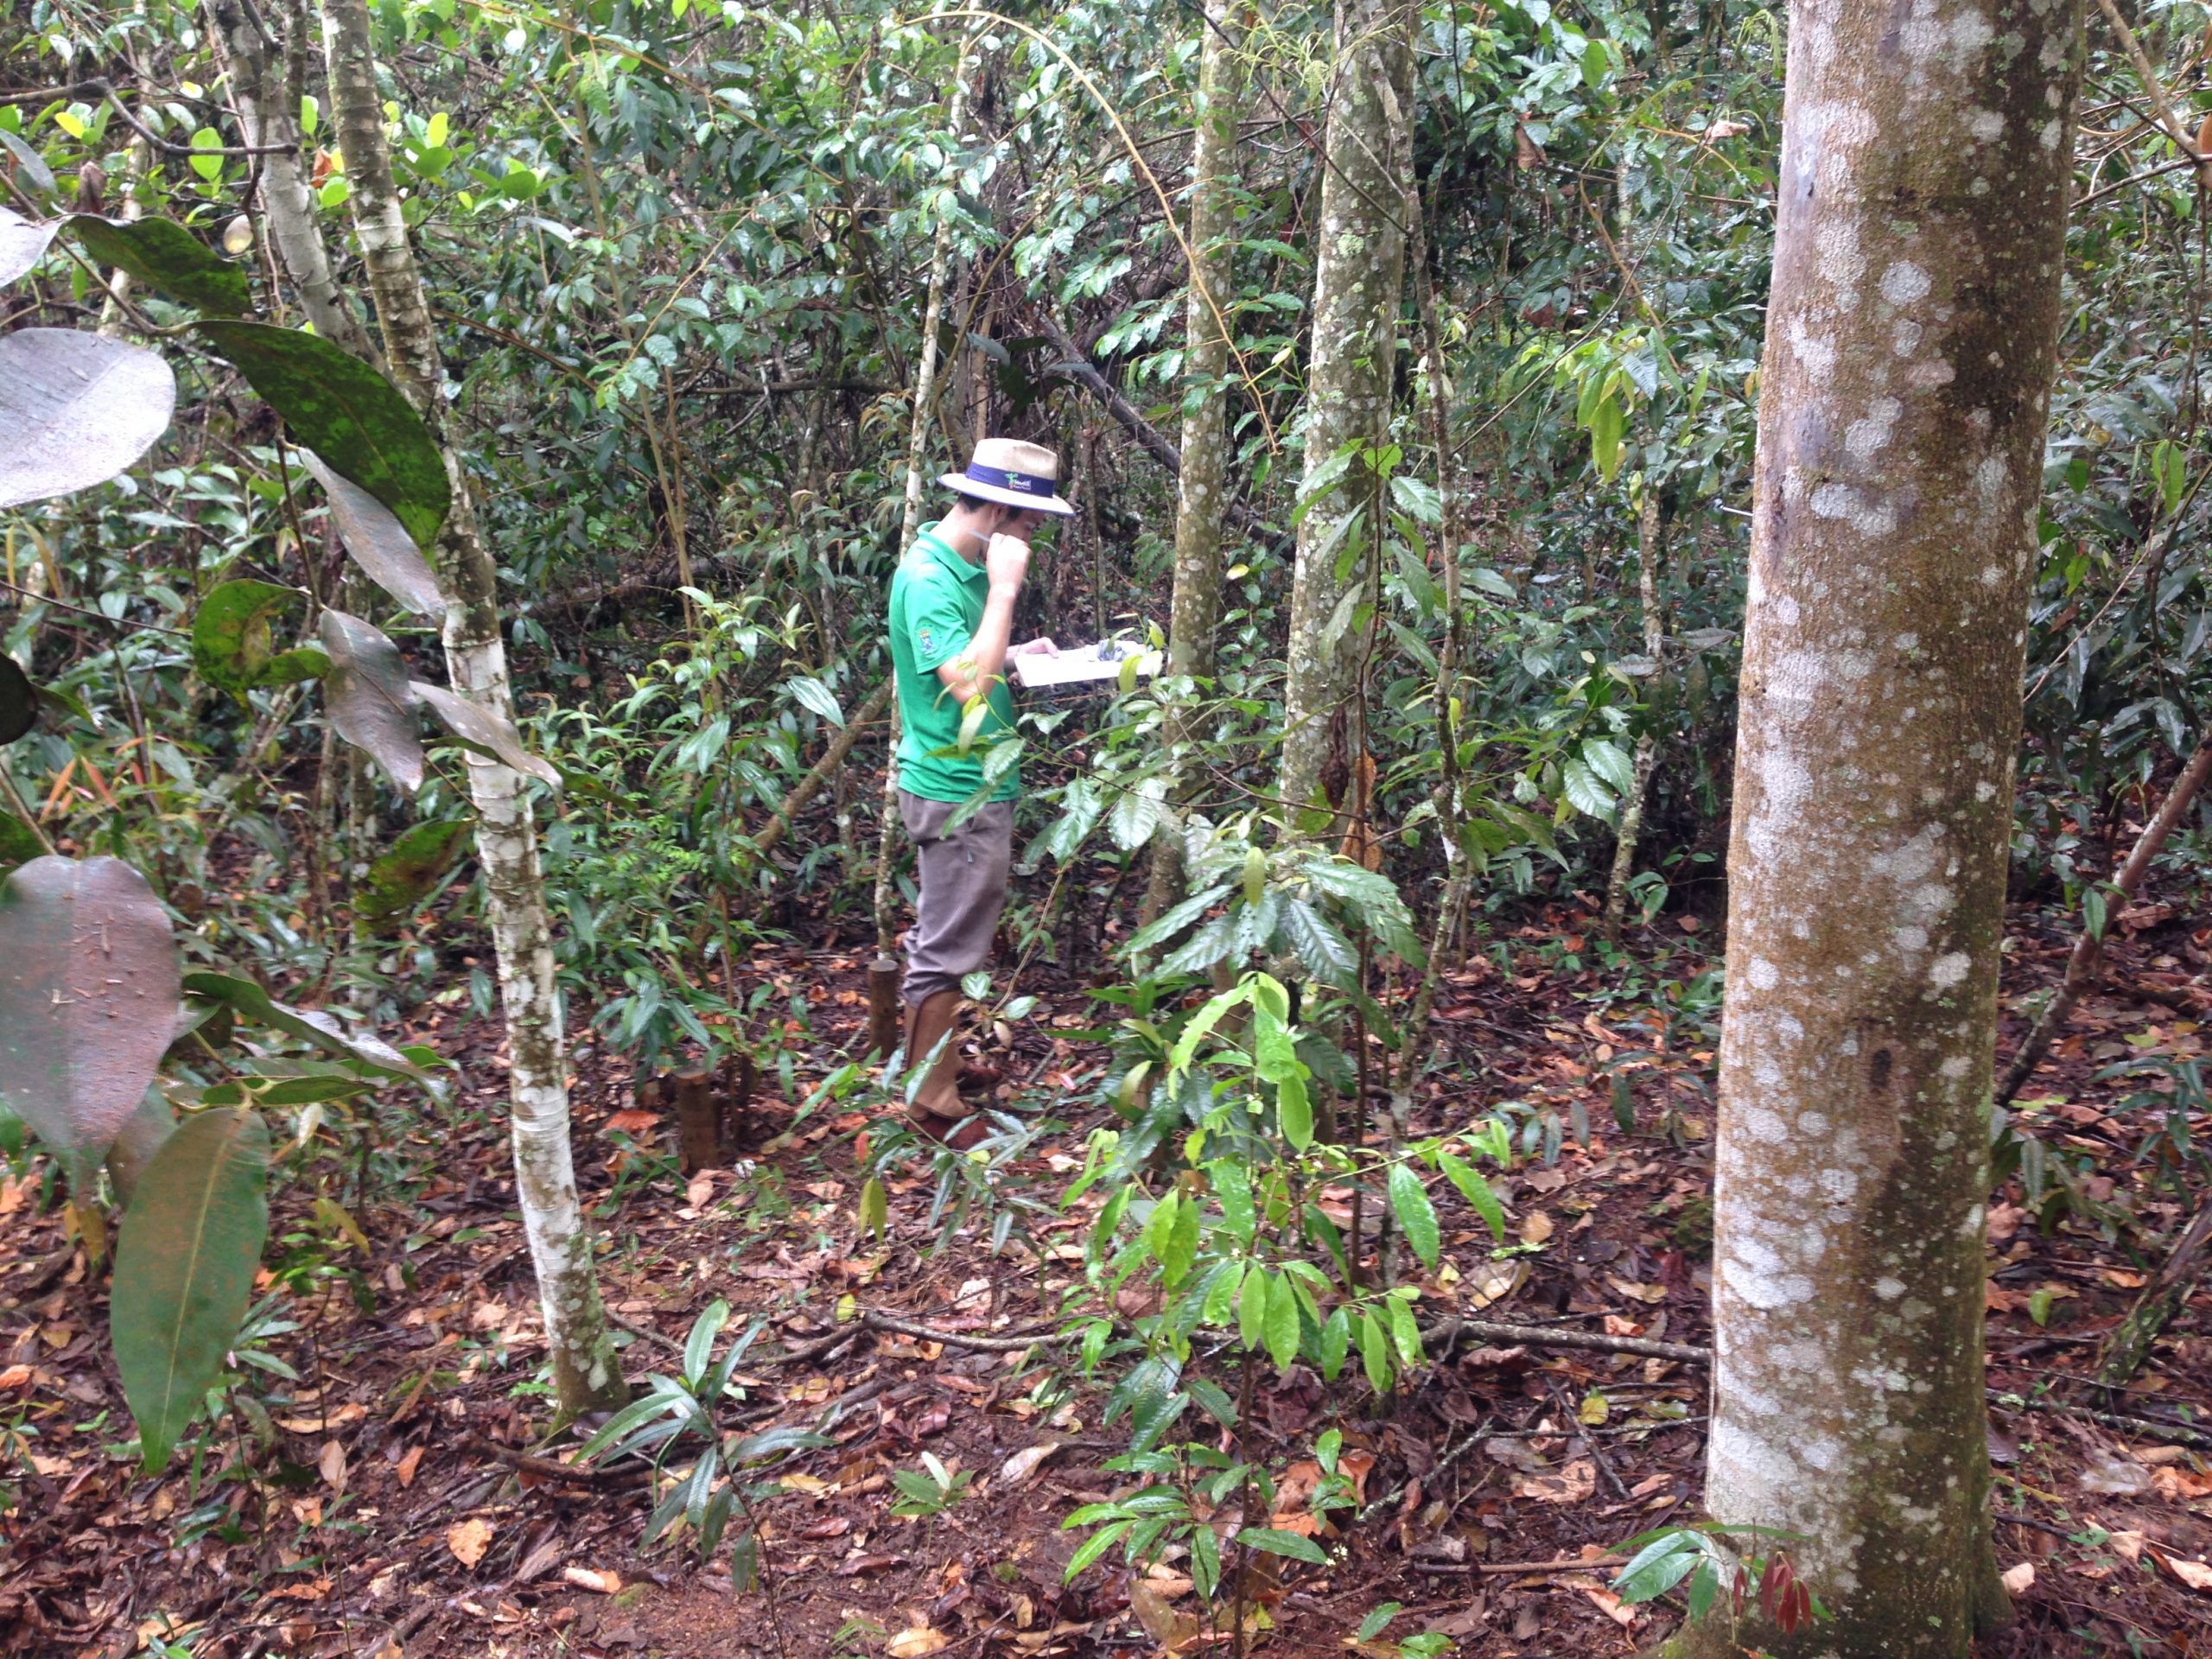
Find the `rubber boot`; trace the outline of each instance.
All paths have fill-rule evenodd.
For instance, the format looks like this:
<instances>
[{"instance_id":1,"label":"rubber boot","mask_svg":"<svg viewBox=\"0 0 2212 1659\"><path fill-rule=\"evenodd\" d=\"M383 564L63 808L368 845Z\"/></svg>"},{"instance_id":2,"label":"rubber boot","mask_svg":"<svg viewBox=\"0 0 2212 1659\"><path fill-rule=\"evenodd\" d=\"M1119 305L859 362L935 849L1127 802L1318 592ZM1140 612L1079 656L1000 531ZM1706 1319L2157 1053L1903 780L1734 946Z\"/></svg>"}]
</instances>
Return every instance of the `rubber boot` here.
<instances>
[{"instance_id":1,"label":"rubber boot","mask_svg":"<svg viewBox=\"0 0 2212 1659\"><path fill-rule=\"evenodd\" d=\"M930 1066L908 1109L909 1118L922 1133L957 1150L967 1150L989 1137L989 1128L974 1116L975 1109L961 1096L959 1084L963 1068L957 1046L962 998L957 991L939 991L907 1007L906 1051L909 1068L928 1063ZM929 1058L942 1040L944 1046L932 1063Z\"/></svg>"}]
</instances>

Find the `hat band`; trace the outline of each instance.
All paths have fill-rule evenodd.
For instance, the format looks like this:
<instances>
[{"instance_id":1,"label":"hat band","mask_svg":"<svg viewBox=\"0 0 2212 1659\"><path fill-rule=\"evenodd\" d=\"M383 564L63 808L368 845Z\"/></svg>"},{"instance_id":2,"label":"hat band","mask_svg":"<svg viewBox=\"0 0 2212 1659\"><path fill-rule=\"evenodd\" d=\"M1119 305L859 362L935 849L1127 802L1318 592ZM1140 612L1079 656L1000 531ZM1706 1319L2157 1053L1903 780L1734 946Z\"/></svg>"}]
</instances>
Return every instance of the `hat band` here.
<instances>
[{"instance_id":1,"label":"hat band","mask_svg":"<svg viewBox=\"0 0 2212 1659\"><path fill-rule=\"evenodd\" d=\"M964 475L969 481L1020 494L1051 498L1054 493L1055 480L971 462Z\"/></svg>"}]
</instances>

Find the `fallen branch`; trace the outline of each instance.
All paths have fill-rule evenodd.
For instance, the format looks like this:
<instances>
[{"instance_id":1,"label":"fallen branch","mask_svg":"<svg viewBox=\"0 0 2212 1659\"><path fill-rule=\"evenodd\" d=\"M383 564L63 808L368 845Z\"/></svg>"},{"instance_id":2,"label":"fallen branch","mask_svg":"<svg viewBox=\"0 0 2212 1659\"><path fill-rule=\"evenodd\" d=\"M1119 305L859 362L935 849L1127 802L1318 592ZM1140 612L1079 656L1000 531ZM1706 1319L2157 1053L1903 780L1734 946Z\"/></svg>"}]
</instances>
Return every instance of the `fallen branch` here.
<instances>
[{"instance_id":1,"label":"fallen branch","mask_svg":"<svg viewBox=\"0 0 2212 1659\"><path fill-rule=\"evenodd\" d=\"M1035 1346L1071 1340L1069 1333L1048 1331L1022 1336L993 1337L945 1331L906 1320L874 1309L862 1313L861 1323L869 1329L987 1352L1020 1352Z\"/></svg>"},{"instance_id":2,"label":"fallen branch","mask_svg":"<svg viewBox=\"0 0 2212 1659\"><path fill-rule=\"evenodd\" d=\"M650 1326L632 1321L609 1310L607 1315L609 1323L638 1338L650 1342L669 1351L682 1355L684 1351L684 1344Z\"/></svg>"},{"instance_id":3,"label":"fallen branch","mask_svg":"<svg viewBox=\"0 0 2212 1659\"><path fill-rule=\"evenodd\" d=\"M753 843L756 852L765 855L784 836L791 821L819 792L849 753L864 729L881 717L888 705L894 684L894 680L887 677L861 707L852 714L823 756L788 793Z\"/></svg>"},{"instance_id":4,"label":"fallen branch","mask_svg":"<svg viewBox=\"0 0 2212 1659\"><path fill-rule=\"evenodd\" d=\"M645 1467L585 1468L515 1451L479 1436L472 1436L467 1444L472 1452L537 1478L603 1490L621 1490L650 1484L653 1471Z\"/></svg>"},{"instance_id":5,"label":"fallen branch","mask_svg":"<svg viewBox=\"0 0 2212 1659\"><path fill-rule=\"evenodd\" d=\"M2192 1428L2134 1415L2108 1412L2046 1399L2031 1399L1992 1388L1987 1392L1990 1401L2008 1409L2078 1417L2101 1426L2169 1440L2179 1444L2212 1450L2212 1434Z\"/></svg>"},{"instance_id":6,"label":"fallen branch","mask_svg":"<svg viewBox=\"0 0 2212 1659\"><path fill-rule=\"evenodd\" d=\"M1495 1563L1414 1563L1415 1570L1425 1573L1452 1575L1530 1575L1616 1569L1627 1564L1624 1557L1609 1554L1588 1559L1555 1559L1551 1560Z\"/></svg>"},{"instance_id":7,"label":"fallen branch","mask_svg":"<svg viewBox=\"0 0 2212 1659\"><path fill-rule=\"evenodd\" d=\"M1490 1343L1621 1353L1689 1363L1709 1363L1712 1351L1701 1346L1577 1331L1452 1318L1445 1319L1421 1333L1425 1347L1433 1344L1440 1356L1463 1338Z\"/></svg>"},{"instance_id":8,"label":"fallen branch","mask_svg":"<svg viewBox=\"0 0 2212 1659\"><path fill-rule=\"evenodd\" d=\"M2209 1198L2127 1315L2113 1332L2102 1354L2098 1373L2101 1382L2117 1387L2127 1382L2142 1363L2161 1331L2186 1301L2197 1280L2209 1247L2212 1247L2212 1198Z\"/></svg>"},{"instance_id":9,"label":"fallen branch","mask_svg":"<svg viewBox=\"0 0 2212 1659\"><path fill-rule=\"evenodd\" d=\"M2094 931L2085 928L2070 956L2063 979L2017 1052L1995 1094L1997 1104L2008 1104L2034 1071L2082 996L2094 982L2100 966L2105 936L2115 918L2108 908L2106 927ZM2126 899L2132 899L2140 887L2152 861L2181 821L2212 771L2212 740L2200 742L2111 885Z\"/></svg>"}]
</instances>

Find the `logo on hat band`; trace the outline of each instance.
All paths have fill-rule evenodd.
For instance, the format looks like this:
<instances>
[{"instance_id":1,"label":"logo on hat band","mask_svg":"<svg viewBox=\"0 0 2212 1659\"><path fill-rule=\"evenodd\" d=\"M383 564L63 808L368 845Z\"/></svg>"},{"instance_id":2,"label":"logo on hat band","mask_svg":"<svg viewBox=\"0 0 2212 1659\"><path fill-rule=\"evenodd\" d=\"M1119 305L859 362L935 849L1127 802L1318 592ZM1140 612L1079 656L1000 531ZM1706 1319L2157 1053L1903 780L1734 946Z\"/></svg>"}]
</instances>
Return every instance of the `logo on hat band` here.
<instances>
[{"instance_id":1,"label":"logo on hat band","mask_svg":"<svg viewBox=\"0 0 2212 1659\"><path fill-rule=\"evenodd\" d=\"M971 462L966 471L965 477L973 482L1024 494L1051 496L1053 493L1053 481L1015 472Z\"/></svg>"}]
</instances>

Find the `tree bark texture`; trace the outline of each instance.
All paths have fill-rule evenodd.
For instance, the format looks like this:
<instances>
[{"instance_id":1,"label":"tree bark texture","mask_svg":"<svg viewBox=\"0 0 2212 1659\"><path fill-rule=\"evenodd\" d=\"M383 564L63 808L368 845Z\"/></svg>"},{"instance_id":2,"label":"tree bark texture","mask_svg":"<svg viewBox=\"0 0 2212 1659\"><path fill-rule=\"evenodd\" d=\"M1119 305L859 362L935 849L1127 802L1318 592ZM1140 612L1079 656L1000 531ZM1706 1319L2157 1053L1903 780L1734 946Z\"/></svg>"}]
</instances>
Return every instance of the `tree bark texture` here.
<instances>
[{"instance_id":1,"label":"tree bark texture","mask_svg":"<svg viewBox=\"0 0 2212 1659\"><path fill-rule=\"evenodd\" d=\"M2026 609L2058 320L2072 114L2082 41L2080 0L1924 0L1904 10L1801 0L1791 8L1777 241L1764 351L1732 847L1714 1276L1716 1382L1706 1503L1720 1522L1790 1529L1799 1573L1835 1617L1788 1637L1753 1618L1735 1637L1778 1656L1964 1659L1975 1628L2005 1616L1988 1532L1982 1300L1989 1104ZM1684 1654L1732 1653L1725 1618L1677 1639Z\"/></svg>"},{"instance_id":2,"label":"tree bark texture","mask_svg":"<svg viewBox=\"0 0 2212 1659\"><path fill-rule=\"evenodd\" d=\"M1224 579L1222 550L1230 442L1226 410L1231 343L1215 309L1233 283L1233 185L1236 178L1236 124L1242 100L1241 29L1233 0L1205 0L1191 167L1188 238L1192 259L1185 309L1182 426L1177 461L1178 498L1166 672L1174 676L1208 676L1212 671ZM1144 917L1147 922L1178 900L1182 879L1180 836L1169 832L1155 837ZM1168 713L1172 793L1180 794L1180 753L1196 740L1179 704Z\"/></svg>"},{"instance_id":3,"label":"tree bark texture","mask_svg":"<svg viewBox=\"0 0 2212 1659\"><path fill-rule=\"evenodd\" d=\"M252 13L238 0L207 0L205 12L219 61L224 68L246 145L290 147L258 156L261 206L280 264L317 333L365 361L378 360L367 332L338 287L317 221L315 203L300 156L299 105L277 72L276 43L264 36Z\"/></svg>"},{"instance_id":4,"label":"tree bark texture","mask_svg":"<svg viewBox=\"0 0 2212 1659\"><path fill-rule=\"evenodd\" d=\"M2084 930L2070 954L2064 976L2027 1037L2022 1042L1996 1091L1999 1104L2009 1103L2035 1071L2058 1032L2063 1028L2082 996L2095 981L2100 967L2106 930ZM2128 899L2138 893L2153 860L2181 823L2212 772L2212 739L2201 741L2112 883Z\"/></svg>"},{"instance_id":5,"label":"tree bark texture","mask_svg":"<svg viewBox=\"0 0 2212 1659\"><path fill-rule=\"evenodd\" d=\"M1328 482L1348 445L1379 446L1387 435L1405 245L1402 218L1412 91L1412 11L1399 0L1337 0L1334 61L1315 248L1316 272L1304 435L1304 468L1287 655L1286 720L1279 788L1286 808L1294 812L1314 801L1328 745L1331 715L1352 690L1365 631L1352 615L1367 587L1376 535L1373 473L1358 461Z\"/></svg>"},{"instance_id":6,"label":"tree bark texture","mask_svg":"<svg viewBox=\"0 0 2212 1659\"><path fill-rule=\"evenodd\" d=\"M557 1398L564 1415L621 1403L626 1395L597 1286L591 1233L582 1211L573 1166L563 1022L532 806L512 768L472 755L467 764L511 1057L512 1128L518 1203L536 1271ZM514 713L499 615L496 569L479 534L467 477L448 432L442 357L394 183L365 0L325 0L327 71L354 216L391 375L440 439L453 499L435 550L448 604L443 638L449 679L454 691L510 721Z\"/></svg>"}]
</instances>

